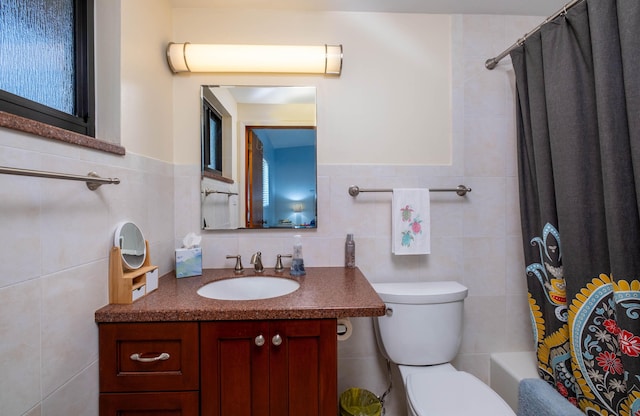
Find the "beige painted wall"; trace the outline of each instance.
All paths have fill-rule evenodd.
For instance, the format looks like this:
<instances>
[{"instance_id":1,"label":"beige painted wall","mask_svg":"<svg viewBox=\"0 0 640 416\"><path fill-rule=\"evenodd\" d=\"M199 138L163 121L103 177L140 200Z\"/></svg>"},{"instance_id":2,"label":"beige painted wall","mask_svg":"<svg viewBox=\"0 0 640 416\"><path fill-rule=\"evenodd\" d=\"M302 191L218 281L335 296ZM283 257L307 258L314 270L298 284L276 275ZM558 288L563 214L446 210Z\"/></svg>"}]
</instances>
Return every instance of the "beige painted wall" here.
<instances>
[{"instance_id":1,"label":"beige painted wall","mask_svg":"<svg viewBox=\"0 0 640 416\"><path fill-rule=\"evenodd\" d=\"M166 0L138 0L134 1L121 1L121 46L120 62L121 78L120 82L121 126L121 144L130 152L169 162L173 161L173 131L172 76L165 59L165 49L171 35L171 11Z\"/></svg>"},{"instance_id":2,"label":"beige painted wall","mask_svg":"<svg viewBox=\"0 0 640 416\"><path fill-rule=\"evenodd\" d=\"M451 16L374 13L322 13L271 11L212 11L200 9L175 9L173 13L173 41L199 43L343 44L344 50L343 74L339 77L296 75L181 74L174 76L174 161L178 164L193 164L199 161L199 84L277 85L312 85L318 87L318 164L335 164L450 165L452 160L451 81Z\"/></svg>"},{"instance_id":3,"label":"beige painted wall","mask_svg":"<svg viewBox=\"0 0 640 416\"><path fill-rule=\"evenodd\" d=\"M96 138L112 143L119 144L121 140L120 125L120 88L113 88L120 84L120 43L121 38L120 27L120 19L121 13L120 0L104 0L95 3L95 63L96 125ZM105 33L108 27L109 35Z\"/></svg>"}]
</instances>

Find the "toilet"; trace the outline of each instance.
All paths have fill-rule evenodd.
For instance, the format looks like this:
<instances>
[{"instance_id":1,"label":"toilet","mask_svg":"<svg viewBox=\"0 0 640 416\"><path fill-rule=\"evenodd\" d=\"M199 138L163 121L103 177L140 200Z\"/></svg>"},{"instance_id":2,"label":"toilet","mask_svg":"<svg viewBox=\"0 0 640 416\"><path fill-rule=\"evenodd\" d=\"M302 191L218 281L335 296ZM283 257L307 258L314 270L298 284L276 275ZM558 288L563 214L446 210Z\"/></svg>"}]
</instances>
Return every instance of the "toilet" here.
<instances>
[{"instance_id":1,"label":"toilet","mask_svg":"<svg viewBox=\"0 0 640 416\"><path fill-rule=\"evenodd\" d=\"M516 416L512 410L500 396L484 383L469 373L456 370L450 363L457 353L461 343L463 318L463 303L469 291L466 287L456 282L437 282L376 283L371 284L385 303L387 310L386 316L374 318L374 326L379 350L390 361L398 365L405 386L408 416L459 416L473 414L500 416Z\"/></svg>"}]
</instances>

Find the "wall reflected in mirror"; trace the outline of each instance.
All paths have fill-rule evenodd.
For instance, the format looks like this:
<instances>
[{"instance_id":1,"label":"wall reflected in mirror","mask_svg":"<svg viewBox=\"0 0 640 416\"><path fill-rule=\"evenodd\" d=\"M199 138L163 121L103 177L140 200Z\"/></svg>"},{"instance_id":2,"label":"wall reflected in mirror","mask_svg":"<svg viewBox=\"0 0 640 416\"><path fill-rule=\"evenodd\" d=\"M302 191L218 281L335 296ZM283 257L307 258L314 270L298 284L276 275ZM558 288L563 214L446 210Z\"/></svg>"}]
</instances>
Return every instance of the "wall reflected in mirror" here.
<instances>
[{"instance_id":1,"label":"wall reflected in mirror","mask_svg":"<svg viewBox=\"0 0 640 416\"><path fill-rule=\"evenodd\" d=\"M316 92L315 87L210 86L202 86L201 91L202 110L201 114L202 130L201 153L201 225L203 230L298 228L317 228Z\"/></svg>"},{"instance_id":2,"label":"wall reflected in mirror","mask_svg":"<svg viewBox=\"0 0 640 416\"><path fill-rule=\"evenodd\" d=\"M114 245L120 249L121 258L123 263L123 267L127 270L134 270L138 269L143 265L146 258L146 241L139 227L135 224L131 222L121 222L116 228L114 235Z\"/></svg>"}]
</instances>

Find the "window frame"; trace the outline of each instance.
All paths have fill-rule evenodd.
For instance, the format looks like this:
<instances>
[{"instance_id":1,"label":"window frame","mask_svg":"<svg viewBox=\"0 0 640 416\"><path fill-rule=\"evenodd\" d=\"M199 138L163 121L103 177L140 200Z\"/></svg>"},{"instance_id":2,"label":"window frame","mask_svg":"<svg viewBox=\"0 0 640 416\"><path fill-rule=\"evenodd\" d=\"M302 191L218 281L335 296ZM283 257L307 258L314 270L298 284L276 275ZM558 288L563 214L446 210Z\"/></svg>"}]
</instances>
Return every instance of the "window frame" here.
<instances>
[{"instance_id":1,"label":"window frame","mask_svg":"<svg viewBox=\"0 0 640 416\"><path fill-rule=\"evenodd\" d=\"M87 136L95 137L95 80L94 57L94 5L92 0L74 0L74 15L75 71L75 116L2 90L0 90L0 111L4 112Z\"/></svg>"},{"instance_id":2,"label":"window frame","mask_svg":"<svg viewBox=\"0 0 640 416\"><path fill-rule=\"evenodd\" d=\"M202 163L202 168L203 172L208 172L216 176L223 176L222 155L223 127L223 117L208 100L203 99L203 118L204 123L203 128ZM216 136L214 146L216 147L214 168L212 168L211 152L212 142L211 134L212 116L216 119L218 125L216 130L218 134Z\"/></svg>"}]
</instances>

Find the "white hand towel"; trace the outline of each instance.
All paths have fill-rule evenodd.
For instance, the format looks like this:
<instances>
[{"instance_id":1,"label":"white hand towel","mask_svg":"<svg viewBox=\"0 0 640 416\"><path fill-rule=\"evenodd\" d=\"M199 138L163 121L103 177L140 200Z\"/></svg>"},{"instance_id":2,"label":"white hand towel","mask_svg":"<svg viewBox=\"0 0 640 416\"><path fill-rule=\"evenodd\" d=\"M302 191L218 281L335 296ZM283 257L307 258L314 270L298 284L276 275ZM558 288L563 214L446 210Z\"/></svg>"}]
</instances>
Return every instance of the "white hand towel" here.
<instances>
[{"instance_id":1,"label":"white hand towel","mask_svg":"<svg viewBox=\"0 0 640 416\"><path fill-rule=\"evenodd\" d=\"M430 254L430 204L429 189L421 188L419 189L411 188L405 189L393 189L392 214L392 253L396 255L409 255Z\"/></svg>"}]
</instances>

